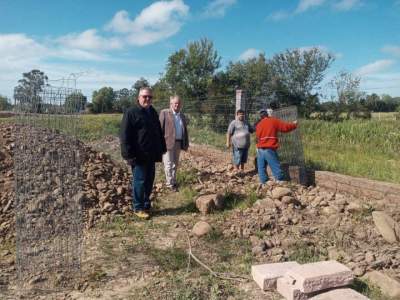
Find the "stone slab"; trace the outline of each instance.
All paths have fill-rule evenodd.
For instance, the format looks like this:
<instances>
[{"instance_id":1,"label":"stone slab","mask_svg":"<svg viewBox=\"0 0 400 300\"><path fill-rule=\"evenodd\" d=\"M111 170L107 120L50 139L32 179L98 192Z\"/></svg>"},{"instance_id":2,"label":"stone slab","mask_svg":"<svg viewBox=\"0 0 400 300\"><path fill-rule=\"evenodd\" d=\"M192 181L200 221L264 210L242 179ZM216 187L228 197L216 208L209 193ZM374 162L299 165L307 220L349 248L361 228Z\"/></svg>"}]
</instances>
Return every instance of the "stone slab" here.
<instances>
[{"instance_id":1,"label":"stone slab","mask_svg":"<svg viewBox=\"0 0 400 300\"><path fill-rule=\"evenodd\" d=\"M300 287L300 291L304 293L311 293L332 288L341 287L351 284L353 282L354 276L351 270L344 265L334 260L325 261L306 264L295 267L287 271L284 277L289 282L295 282Z\"/></svg>"},{"instance_id":2,"label":"stone slab","mask_svg":"<svg viewBox=\"0 0 400 300\"><path fill-rule=\"evenodd\" d=\"M331 290L317 295L309 298L309 300L370 300L367 297L350 288L340 288L332 290Z\"/></svg>"},{"instance_id":3,"label":"stone slab","mask_svg":"<svg viewBox=\"0 0 400 300\"><path fill-rule=\"evenodd\" d=\"M267 290L276 289L276 285L277 279L281 277L289 270L294 267L299 266L298 262L292 261L294 262L288 262L276 263L266 264L254 265L251 267L251 271L253 279L258 285L262 290Z\"/></svg>"},{"instance_id":4,"label":"stone slab","mask_svg":"<svg viewBox=\"0 0 400 300\"><path fill-rule=\"evenodd\" d=\"M301 292L300 289L300 285L299 285L292 281L289 281L288 278L282 277L277 279L277 289L278 293L282 295L286 300L306 300L310 298L306 294Z\"/></svg>"}]
</instances>

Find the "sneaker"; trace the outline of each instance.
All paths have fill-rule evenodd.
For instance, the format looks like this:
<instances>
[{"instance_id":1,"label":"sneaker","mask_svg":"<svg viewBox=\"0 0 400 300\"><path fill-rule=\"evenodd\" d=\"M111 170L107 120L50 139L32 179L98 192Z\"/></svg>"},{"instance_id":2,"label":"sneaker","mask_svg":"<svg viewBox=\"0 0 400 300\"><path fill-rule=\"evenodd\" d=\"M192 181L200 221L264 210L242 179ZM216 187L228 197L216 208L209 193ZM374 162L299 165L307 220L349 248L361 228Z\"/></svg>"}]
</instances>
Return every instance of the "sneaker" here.
<instances>
[{"instance_id":1,"label":"sneaker","mask_svg":"<svg viewBox=\"0 0 400 300\"><path fill-rule=\"evenodd\" d=\"M171 189L175 192L179 192L178 186L176 185L174 185Z\"/></svg>"},{"instance_id":2,"label":"sneaker","mask_svg":"<svg viewBox=\"0 0 400 300\"><path fill-rule=\"evenodd\" d=\"M144 211L135 211L134 214L136 216L141 219L142 219L146 220L150 218L150 217L149 213L148 213Z\"/></svg>"}]
</instances>

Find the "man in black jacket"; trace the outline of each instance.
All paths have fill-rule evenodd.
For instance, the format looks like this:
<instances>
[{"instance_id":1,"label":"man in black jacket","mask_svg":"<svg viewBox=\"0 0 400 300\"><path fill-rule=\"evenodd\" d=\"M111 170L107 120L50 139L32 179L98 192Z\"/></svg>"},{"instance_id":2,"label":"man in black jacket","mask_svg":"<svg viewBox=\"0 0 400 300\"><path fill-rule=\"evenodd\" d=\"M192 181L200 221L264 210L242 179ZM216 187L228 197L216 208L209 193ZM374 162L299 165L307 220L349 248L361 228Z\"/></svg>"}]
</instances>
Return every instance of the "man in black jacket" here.
<instances>
[{"instance_id":1,"label":"man in black jacket","mask_svg":"<svg viewBox=\"0 0 400 300\"><path fill-rule=\"evenodd\" d=\"M137 101L137 106L128 109L124 114L121 125L121 130L120 139L122 156L132 168L133 178L132 182L133 198L133 207L135 215L146 220L150 217L149 212L151 207L150 196L153 186L155 174L155 162L161 162L162 156L166 151L166 144L162 132L157 112L152 106L152 92L150 88L145 87L140 89Z\"/></svg>"}]
</instances>

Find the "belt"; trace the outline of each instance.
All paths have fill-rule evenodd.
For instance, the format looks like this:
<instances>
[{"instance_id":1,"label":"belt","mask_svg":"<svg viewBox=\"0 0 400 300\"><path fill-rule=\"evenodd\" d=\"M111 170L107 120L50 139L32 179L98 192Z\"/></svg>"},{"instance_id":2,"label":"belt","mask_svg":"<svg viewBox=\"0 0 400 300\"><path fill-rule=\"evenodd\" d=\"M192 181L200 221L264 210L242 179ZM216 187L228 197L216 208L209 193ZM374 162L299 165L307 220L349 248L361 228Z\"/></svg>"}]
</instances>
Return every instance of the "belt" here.
<instances>
[{"instance_id":1,"label":"belt","mask_svg":"<svg viewBox=\"0 0 400 300\"><path fill-rule=\"evenodd\" d=\"M181 142L183 140L181 139L176 139L175 142Z\"/></svg>"}]
</instances>

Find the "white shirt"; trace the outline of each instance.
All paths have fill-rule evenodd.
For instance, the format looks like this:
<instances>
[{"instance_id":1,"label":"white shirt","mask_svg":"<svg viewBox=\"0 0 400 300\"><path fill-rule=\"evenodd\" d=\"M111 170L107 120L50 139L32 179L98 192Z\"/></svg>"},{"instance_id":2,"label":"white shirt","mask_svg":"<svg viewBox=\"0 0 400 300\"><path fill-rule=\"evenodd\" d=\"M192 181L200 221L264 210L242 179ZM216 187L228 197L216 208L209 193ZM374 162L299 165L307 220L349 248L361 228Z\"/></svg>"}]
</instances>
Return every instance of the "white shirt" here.
<instances>
[{"instance_id":1,"label":"white shirt","mask_svg":"<svg viewBox=\"0 0 400 300\"><path fill-rule=\"evenodd\" d=\"M175 127L175 139L178 140L182 140L183 138L183 124L180 113L179 112L175 112L173 111Z\"/></svg>"}]
</instances>

